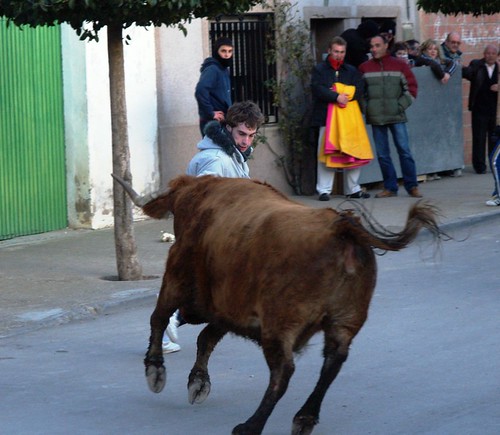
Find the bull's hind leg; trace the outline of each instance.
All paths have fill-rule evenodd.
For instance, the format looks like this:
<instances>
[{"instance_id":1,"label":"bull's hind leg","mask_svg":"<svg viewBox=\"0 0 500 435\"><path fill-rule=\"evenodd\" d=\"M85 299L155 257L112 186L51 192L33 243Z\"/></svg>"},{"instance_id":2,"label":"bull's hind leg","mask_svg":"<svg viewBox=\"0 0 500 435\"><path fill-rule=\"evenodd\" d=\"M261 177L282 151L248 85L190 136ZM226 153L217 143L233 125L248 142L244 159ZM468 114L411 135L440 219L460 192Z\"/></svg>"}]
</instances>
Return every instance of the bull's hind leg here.
<instances>
[{"instance_id":1,"label":"bull's hind leg","mask_svg":"<svg viewBox=\"0 0 500 435\"><path fill-rule=\"evenodd\" d=\"M246 422L235 427L232 433L234 435L252 435L261 434L266 423L276 404L286 391L291 377L295 369L292 350L290 346L286 345L284 341L278 340L268 340L262 339L262 346L267 363L270 369L270 380L262 401L256 411Z\"/></svg>"},{"instance_id":2,"label":"bull's hind leg","mask_svg":"<svg viewBox=\"0 0 500 435\"><path fill-rule=\"evenodd\" d=\"M210 356L218 342L223 338L227 330L209 323L200 333L197 340L197 357L188 379L188 399L190 404L201 403L206 399L209 394L211 386L210 379L208 372L208 363Z\"/></svg>"},{"instance_id":3,"label":"bull's hind leg","mask_svg":"<svg viewBox=\"0 0 500 435\"><path fill-rule=\"evenodd\" d=\"M292 428L292 435L307 435L312 433L314 426L318 423L321 405L327 390L338 374L348 355L349 347L353 337L352 333L346 329L337 328L335 329L331 328L331 330L325 332L324 360L319 379L313 391L304 404L294 417Z\"/></svg>"}]
</instances>

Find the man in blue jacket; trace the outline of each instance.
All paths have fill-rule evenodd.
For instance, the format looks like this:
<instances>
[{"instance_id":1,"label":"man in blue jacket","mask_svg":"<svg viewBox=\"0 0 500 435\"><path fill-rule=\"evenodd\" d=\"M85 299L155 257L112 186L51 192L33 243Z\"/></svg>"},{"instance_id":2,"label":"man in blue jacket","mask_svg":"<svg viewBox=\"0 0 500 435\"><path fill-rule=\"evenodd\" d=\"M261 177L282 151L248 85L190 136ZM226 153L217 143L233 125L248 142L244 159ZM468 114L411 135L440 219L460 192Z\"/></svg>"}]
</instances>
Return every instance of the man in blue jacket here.
<instances>
[{"instance_id":1,"label":"man in blue jacket","mask_svg":"<svg viewBox=\"0 0 500 435\"><path fill-rule=\"evenodd\" d=\"M200 129L202 137L204 136L204 128L207 123L212 120L223 121L228 110L232 103L231 96L231 84L229 70L232 62L233 50L233 42L228 38L223 37L218 39L214 44L212 53L214 55L205 59L200 69L201 75L194 94L198 104L198 111L200 119Z\"/></svg>"}]
</instances>

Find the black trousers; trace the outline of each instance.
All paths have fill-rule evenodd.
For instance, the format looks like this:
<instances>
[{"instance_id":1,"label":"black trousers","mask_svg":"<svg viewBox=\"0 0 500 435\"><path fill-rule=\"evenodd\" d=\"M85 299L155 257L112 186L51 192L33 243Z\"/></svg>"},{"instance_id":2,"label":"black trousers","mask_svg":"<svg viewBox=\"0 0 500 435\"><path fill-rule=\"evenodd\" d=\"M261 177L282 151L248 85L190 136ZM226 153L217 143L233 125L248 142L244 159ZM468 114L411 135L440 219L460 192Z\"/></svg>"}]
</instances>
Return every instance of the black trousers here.
<instances>
[{"instance_id":1,"label":"black trousers","mask_svg":"<svg viewBox=\"0 0 500 435\"><path fill-rule=\"evenodd\" d=\"M493 150L494 146L493 134L496 126L496 117L494 112L490 114L485 114L474 111L472 113L472 161L473 167L476 173L485 173L487 168L488 157ZM486 143L488 146L488 151L486 155Z\"/></svg>"}]
</instances>

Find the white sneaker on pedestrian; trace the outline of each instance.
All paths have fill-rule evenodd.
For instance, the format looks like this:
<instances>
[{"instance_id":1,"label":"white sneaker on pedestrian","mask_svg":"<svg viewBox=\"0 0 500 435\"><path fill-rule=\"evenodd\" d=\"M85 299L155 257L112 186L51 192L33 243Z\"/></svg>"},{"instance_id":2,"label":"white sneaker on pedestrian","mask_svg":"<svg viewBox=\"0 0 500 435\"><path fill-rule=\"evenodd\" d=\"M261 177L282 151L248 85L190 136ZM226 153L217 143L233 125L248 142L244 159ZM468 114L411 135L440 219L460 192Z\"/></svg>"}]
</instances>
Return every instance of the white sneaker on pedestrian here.
<instances>
[{"instance_id":1,"label":"white sneaker on pedestrian","mask_svg":"<svg viewBox=\"0 0 500 435\"><path fill-rule=\"evenodd\" d=\"M494 197L490 200L486 201L486 205L489 206L500 206L500 197L496 196L497 197Z\"/></svg>"},{"instance_id":2,"label":"white sneaker on pedestrian","mask_svg":"<svg viewBox=\"0 0 500 435\"><path fill-rule=\"evenodd\" d=\"M180 345L177 344L170 341L166 342L164 341L162 344L164 354L172 353L180 351L181 349Z\"/></svg>"},{"instance_id":3,"label":"white sneaker on pedestrian","mask_svg":"<svg viewBox=\"0 0 500 435\"><path fill-rule=\"evenodd\" d=\"M178 343L178 328L180 323L178 319L178 311L177 311L170 317L168 327L167 325L166 333L170 340L174 343Z\"/></svg>"}]
</instances>

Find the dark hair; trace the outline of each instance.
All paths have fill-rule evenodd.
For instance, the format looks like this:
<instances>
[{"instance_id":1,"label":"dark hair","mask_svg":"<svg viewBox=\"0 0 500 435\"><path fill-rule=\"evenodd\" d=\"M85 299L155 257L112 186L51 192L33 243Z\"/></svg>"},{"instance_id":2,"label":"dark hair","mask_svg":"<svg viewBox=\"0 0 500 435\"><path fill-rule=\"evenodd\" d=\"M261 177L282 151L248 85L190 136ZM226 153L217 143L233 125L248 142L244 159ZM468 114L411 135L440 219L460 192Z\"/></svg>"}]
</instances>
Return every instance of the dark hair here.
<instances>
[{"instance_id":1,"label":"dark hair","mask_svg":"<svg viewBox=\"0 0 500 435\"><path fill-rule=\"evenodd\" d=\"M395 55L397 51L403 50L408 51L408 46L405 42L399 41L397 42L395 42L391 50L391 54L394 55Z\"/></svg>"},{"instance_id":2,"label":"dark hair","mask_svg":"<svg viewBox=\"0 0 500 435\"><path fill-rule=\"evenodd\" d=\"M414 39L410 39L406 41L405 42L410 49L414 49L419 47L420 43L418 40Z\"/></svg>"},{"instance_id":3,"label":"dark hair","mask_svg":"<svg viewBox=\"0 0 500 435\"><path fill-rule=\"evenodd\" d=\"M231 127L236 127L238 124L243 123L248 127L257 129L261 126L264 121L264 116L258 106L254 102L250 101L246 101L240 102L234 104L229 108L226 116L225 123Z\"/></svg>"}]
</instances>

